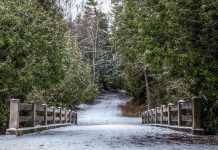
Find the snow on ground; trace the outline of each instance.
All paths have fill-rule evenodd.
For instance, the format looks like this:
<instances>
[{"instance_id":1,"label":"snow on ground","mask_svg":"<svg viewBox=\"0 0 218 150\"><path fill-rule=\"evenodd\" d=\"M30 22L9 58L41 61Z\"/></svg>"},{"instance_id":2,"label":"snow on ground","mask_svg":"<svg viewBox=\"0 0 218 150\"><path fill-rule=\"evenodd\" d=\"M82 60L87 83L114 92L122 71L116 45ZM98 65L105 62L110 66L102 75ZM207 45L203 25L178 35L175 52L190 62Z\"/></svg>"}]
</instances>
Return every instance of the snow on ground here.
<instances>
[{"instance_id":1,"label":"snow on ground","mask_svg":"<svg viewBox=\"0 0 218 150\"><path fill-rule=\"evenodd\" d=\"M105 95L99 96L96 100L95 105L91 106L85 106L83 105L80 107L85 108L89 108L85 110L87 111L83 111L78 114L79 122L80 125L93 125L112 124L141 124L141 119L139 118L134 118L122 117L121 114L121 110L120 110L116 107L125 102L125 99L120 99L118 94L108 93Z\"/></svg>"},{"instance_id":2,"label":"snow on ground","mask_svg":"<svg viewBox=\"0 0 218 150\"><path fill-rule=\"evenodd\" d=\"M83 110L79 112L78 116L79 126L74 126L66 127L45 131L38 133L30 134L18 137L12 136L0 136L0 150L113 150L111 149L120 150L189 150L213 150L218 149L218 145L212 145L200 144L184 141L184 137L195 137L189 134L168 129L148 126L140 125L141 118L129 118L121 117L121 113L117 106L125 101L119 98L117 94L113 93L106 93L101 96L96 100L96 104L92 105L82 105Z\"/></svg>"}]
</instances>

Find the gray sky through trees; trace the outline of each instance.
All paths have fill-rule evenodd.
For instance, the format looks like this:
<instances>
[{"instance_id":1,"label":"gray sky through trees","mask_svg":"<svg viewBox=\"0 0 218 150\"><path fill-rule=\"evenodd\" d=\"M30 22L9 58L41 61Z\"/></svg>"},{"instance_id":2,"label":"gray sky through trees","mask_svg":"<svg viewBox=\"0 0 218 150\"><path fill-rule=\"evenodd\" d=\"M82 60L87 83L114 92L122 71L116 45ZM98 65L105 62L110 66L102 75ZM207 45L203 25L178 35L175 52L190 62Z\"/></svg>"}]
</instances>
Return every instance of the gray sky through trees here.
<instances>
[{"instance_id":1,"label":"gray sky through trees","mask_svg":"<svg viewBox=\"0 0 218 150\"><path fill-rule=\"evenodd\" d=\"M101 3L102 2L103 3L102 8L103 6L102 10L107 13L110 11L111 11L111 0L96 0Z\"/></svg>"},{"instance_id":2,"label":"gray sky through trees","mask_svg":"<svg viewBox=\"0 0 218 150\"><path fill-rule=\"evenodd\" d=\"M103 10L106 14L107 13L111 11L111 0L96 0L99 2L97 3L102 3L102 12ZM76 0L79 2L83 2L85 0Z\"/></svg>"}]
</instances>

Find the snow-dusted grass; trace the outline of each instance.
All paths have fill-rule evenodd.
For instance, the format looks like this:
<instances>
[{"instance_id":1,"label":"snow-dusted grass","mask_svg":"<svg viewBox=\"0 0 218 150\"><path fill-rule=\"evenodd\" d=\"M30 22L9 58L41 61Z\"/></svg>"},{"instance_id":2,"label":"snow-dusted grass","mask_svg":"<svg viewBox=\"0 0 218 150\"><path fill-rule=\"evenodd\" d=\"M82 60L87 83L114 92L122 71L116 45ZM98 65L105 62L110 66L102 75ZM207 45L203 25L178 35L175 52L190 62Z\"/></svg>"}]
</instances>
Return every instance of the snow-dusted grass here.
<instances>
[{"instance_id":1,"label":"snow-dusted grass","mask_svg":"<svg viewBox=\"0 0 218 150\"><path fill-rule=\"evenodd\" d=\"M218 146L214 145L196 144L192 144L192 142L184 141L180 141L180 139L184 139L184 137L195 138L195 137L187 133L180 132L168 129L156 127L140 125L142 119L138 118L124 118L120 116L121 112L116 108L119 104L125 102L116 95L117 94L108 93L98 98L95 105L81 105L85 109L79 112L78 117L79 125L49 130L38 133L31 134L18 137L12 136L0 136L0 150L113 150L111 149L120 150L214 150L218 149Z\"/></svg>"}]
</instances>

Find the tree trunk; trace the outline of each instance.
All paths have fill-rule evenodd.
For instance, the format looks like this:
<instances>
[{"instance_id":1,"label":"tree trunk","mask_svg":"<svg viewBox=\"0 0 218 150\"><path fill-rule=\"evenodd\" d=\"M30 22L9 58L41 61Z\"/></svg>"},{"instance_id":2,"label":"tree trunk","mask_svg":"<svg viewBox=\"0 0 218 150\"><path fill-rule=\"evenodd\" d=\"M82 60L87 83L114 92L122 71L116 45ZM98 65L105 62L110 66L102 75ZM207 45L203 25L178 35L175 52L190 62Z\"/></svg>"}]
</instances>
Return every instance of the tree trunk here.
<instances>
[{"instance_id":1,"label":"tree trunk","mask_svg":"<svg viewBox=\"0 0 218 150\"><path fill-rule=\"evenodd\" d=\"M150 102L151 104L150 97L150 90L148 80L148 71L146 66L144 69L144 73L146 88L146 92L147 104L147 108L149 111L150 107Z\"/></svg>"}]
</instances>

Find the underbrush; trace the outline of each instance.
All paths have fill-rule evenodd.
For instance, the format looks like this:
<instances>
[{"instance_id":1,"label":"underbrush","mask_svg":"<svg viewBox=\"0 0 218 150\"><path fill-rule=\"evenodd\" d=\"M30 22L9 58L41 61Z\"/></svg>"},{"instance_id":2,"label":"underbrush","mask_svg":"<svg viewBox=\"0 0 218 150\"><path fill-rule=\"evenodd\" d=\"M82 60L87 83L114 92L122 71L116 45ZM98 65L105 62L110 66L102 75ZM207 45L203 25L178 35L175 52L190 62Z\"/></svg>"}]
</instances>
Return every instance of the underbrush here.
<instances>
[{"instance_id":1,"label":"underbrush","mask_svg":"<svg viewBox=\"0 0 218 150\"><path fill-rule=\"evenodd\" d=\"M128 103L122 104L118 107L122 110L122 115L125 117L141 117L141 113L145 110L145 105L143 104L138 103L140 102L133 100L129 100L131 101L126 102Z\"/></svg>"}]
</instances>

